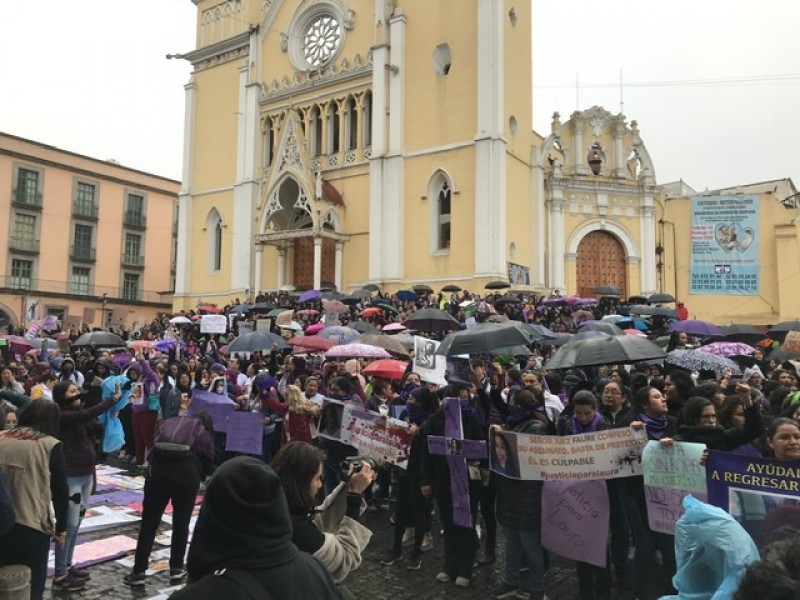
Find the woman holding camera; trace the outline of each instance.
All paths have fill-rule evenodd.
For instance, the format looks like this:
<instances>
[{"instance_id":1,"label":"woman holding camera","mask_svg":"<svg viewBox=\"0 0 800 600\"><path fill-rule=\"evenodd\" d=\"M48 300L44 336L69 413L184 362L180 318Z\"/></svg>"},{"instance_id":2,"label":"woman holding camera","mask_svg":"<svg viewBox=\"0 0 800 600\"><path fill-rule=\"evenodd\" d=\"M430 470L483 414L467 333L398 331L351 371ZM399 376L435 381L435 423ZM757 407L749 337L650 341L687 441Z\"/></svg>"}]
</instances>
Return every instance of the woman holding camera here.
<instances>
[{"instance_id":1,"label":"woman holding camera","mask_svg":"<svg viewBox=\"0 0 800 600\"><path fill-rule=\"evenodd\" d=\"M366 506L363 500L363 493L374 479L375 473L366 461L359 470L351 470L348 477L327 497L321 506L317 506L316 499L322 487L322 477L325 454L318 448L306 442L290 442L279 449L271 464L281 481L288 503L293 525L293 541L297 548L314 556L326 567L338 584L361 564L363 551L371 538L372 532L357 521Z\"/></svg>"}]
</instances>

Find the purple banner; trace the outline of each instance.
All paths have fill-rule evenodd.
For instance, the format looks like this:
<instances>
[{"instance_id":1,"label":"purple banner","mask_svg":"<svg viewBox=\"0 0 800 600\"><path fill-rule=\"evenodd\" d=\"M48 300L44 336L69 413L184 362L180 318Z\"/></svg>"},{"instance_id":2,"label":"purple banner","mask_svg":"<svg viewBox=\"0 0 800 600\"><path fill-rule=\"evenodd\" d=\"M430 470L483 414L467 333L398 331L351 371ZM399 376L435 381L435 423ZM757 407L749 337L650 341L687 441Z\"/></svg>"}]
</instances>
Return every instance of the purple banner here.
<instances>
[{"instance_id":1,"label":"purple banner","mask_svg":"<svg viewBox=\"0 0 800 600\"><path fill-rule=\"evenodd\" d=\"M244 412L232 412L228 418L228 426L225 449L228 451L260 456L262 455L264 426L263 425L263 417L260 413Z\"/></svg>"},{"instance_id":2,"label":"purple banner","mask_svg":"<svg viewBox=\"0 0 800 600\"><path fill-rule=\"evenodd\" d=\"M230 415L234 413L235 403L226 395L222 395L200 390L194 390L188 408L188 413L191 417L203 412L207 412L212 419L215 431L226 433L228 432L228 422Z\"/></svg>"},{"instance_id":3,"label":"purple banner","mask_svg":"<svg viewBox=\"0 0 800 600\"><path fill-rule=\"evenodd\" d=\"M771 459L740 456L711 450L706 463L706 472L709 503L725 510L734 517L753 538L759 549L785 536L790 529L800 529L800 465Z\"/></svg>"},{"instance_id":4,"label":"purple banner","mask_svg":"<svg viewBox=\"0 0 800 600\"><path fill-rule=\"evenodd\" d=\"M543 483L542 500L542 520L541 541L543 547L563 557L601 567L606 567L606 550L609 526L609 502L605 480L591 481L547 481Z\"/></svg>"}]
</instances>

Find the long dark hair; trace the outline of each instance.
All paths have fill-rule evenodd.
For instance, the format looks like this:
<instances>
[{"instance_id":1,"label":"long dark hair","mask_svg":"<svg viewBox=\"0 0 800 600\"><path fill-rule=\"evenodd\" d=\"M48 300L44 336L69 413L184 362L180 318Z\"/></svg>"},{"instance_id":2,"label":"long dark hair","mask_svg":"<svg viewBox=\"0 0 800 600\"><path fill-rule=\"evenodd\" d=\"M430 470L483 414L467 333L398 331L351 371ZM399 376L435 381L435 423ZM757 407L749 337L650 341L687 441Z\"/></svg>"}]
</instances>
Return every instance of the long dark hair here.
<instances>
[{"instance_id":1,"label":"long dark hair","mask_svg":"<svg viewBox=\"0 0 800 600\"><path fill-rule=\"evenodd\" d=\"M49 436L57 437L59 432L60 410L58 404L42 400L32 402L18 415L18 427L28 427Z\"/></svg>"},{"instance_id":2,"label":"long dark hair","mask_svg":"<svg viewBox=\"0 0 800 600\"><path fill-rule=\"evenodd\" d=\"M325 459L325 453L318 448L305 442L296 441L288 443L281 448L273 458L270 465L280 478L286 497L291 515L309 515L317 505L316 499L311 497L310 490L312 480L316 477L320 467Z\"/></svg>"}]
</instances>

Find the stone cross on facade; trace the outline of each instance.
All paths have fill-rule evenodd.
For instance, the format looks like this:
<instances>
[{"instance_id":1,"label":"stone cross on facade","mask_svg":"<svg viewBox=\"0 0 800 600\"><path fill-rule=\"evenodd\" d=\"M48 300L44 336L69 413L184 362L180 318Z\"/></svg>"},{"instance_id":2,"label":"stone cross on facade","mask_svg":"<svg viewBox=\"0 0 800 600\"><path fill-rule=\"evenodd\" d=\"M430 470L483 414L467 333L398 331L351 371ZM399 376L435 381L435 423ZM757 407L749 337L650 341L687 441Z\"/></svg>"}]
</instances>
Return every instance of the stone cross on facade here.
<instances>
[{"instance_id":1,"label":"stone cross on facade","mask_svg":"<svg viewBox=\"0 0 800 600\"><path fill-rule=\"evenodd\" d=\"M470 503L469 484L469 476L466 461L483 459L487 457L487 446L484 440L470 440L464 439L462 418L460 402L458 398L446 398L444 402L445 422L445 436L428 436L428 449L431 454L446 456L450 472L452 503L453 501L453 522L457 525L468 528L474 527Z\"/></svg>"}]
</instances>

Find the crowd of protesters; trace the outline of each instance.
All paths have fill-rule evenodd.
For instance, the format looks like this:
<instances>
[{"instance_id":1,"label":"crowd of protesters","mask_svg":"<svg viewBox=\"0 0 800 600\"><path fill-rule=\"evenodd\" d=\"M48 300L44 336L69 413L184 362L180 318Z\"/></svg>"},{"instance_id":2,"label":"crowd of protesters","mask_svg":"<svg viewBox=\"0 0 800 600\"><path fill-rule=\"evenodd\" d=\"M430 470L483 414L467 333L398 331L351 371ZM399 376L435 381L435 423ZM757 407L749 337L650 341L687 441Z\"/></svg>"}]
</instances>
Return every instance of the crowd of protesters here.
<instances>
[{"instance_id":1,"label":"crowd of protesters","mask_svg":"<svg viewBox=\"0 0 800 600\"><path fill-rule=\"evenodd\" d=\"M20 516L11 531L0 534L0 565L27 559L33 570L32 598L40 598L45 586L40 554L52 535L57 539L54 589L81 590L91 574L72 565L75 538L92 486L94 461L108 459L98 444L104 433L95 418L128 393L132 401L118 413L124 430L124 447L111 458L128 463L134 473L146 475L145 514L134 570L124 580L131 586L143 585L154 532L168 499L185 508L215 465L232 464L218 473L220 483L212 486L188 557L189 587L222 585L208 579L218 565L247 570L253 565L229 555L213 559L201 550L223 540L237 540L263 557L263 568L277 568L274 556L290 547L315 558L299 560L292 551L293 568L278 571L310 574L318 593L333 586L346 598L345 577L359 565L370 535L357 520L364 509L392 514L395 534L383 565L418 571L435 538L430 514L435 506L444 536L444 562L436 580L469 587L475 567L495 564L498 522L506 535L505 568L494 597L544 599L550 558L540 543L542 482L510 479L497 473L507 468L502 431L564 436L626 426L645 431L649 440L702 442L710 449L790 461L800 461L800 378L794 362L766 362L760 349L741 378L726 372L695 372L653 364L615 365L547 372L542 365L557 346L533 345L529 356L471 356L468 376L450 376L448 386L431 385L414 372L411 357L404 375L392 380L364 376L365 359L332 360L313 353L300 355L271 349L233 356L225 351L240 324L280 308L306 313L291 320L306 328L328 318L319 300L299 304L296 294L261 294L246 311L238 300L223 308L205 307L230 317L231 335L201 335L194 311L183 314L191 323L174 327L168 315L137 331L119 331L131 346L120 350L91 346L62 351L34 350L17 357L5 354L0 369L0 419L7 425L0 435L0 472L9 473L7 457L25 454L22 442L46 440L30 458L38 478L35 483L11 476L11 488L36 493L55 507L55 521L33 512L41 507L16 506ZM656 555L668 582L676 569L673 538L649 529L641 476L608 482L610 513L607 568L576 563L580 599L619 597L615 590L630 590L637 599L651 597ZM420 308L437 307L461 321L517 320L544 325L556 332L574 332L584 317L598 320L623 308L616 299L566 301L559 296L504 302L498 293L483 297L463 292L386 298L379 313L360 316L382 296L380 292L351 303L334 317L338 325L366 322L375 330L404 321ZM385 465L344 473L340 463L356 449L318 435L325 397L375 410L399 404L413 434L407 470ZM263 454L245 461L224 450L209 423L202 425L180 458L194 465L187 473L171 454L158 453L157 432L165 420L185 418L195 389L229 396L238 410L261 413L264 426ZM428 452L427 436L444 434L443 399L459 398L465 438L489 441L493 430L499 467L490 472L488 459L476 462L469 489L474 527L455 524L448 460ZM229 521L214 512L226 510L224 502L239 502L273 514L259 535L275 537L266 545L235 514ZM170 563L170 580L180 582L187 572L183 562L188 515L184 515ZM316 518L338 505L338 520L332 528ZM701 340L675 335L672 347L689 347ZM264 497L247 485L247 473L264 484ZM103 388L104 380L121 376L126 387ZM666 332L666 319L652 323L651 337ZM159 352L154 342L168 338L176 341ZM287 338L298 332L273 324ZM11 542L25 553L8 553ZM67 336L74 341L83 332L71 331ZM321 514L316 507L328 495ZM286 499L275 496L282 487Z\"/></svg>"}]
</instances>

